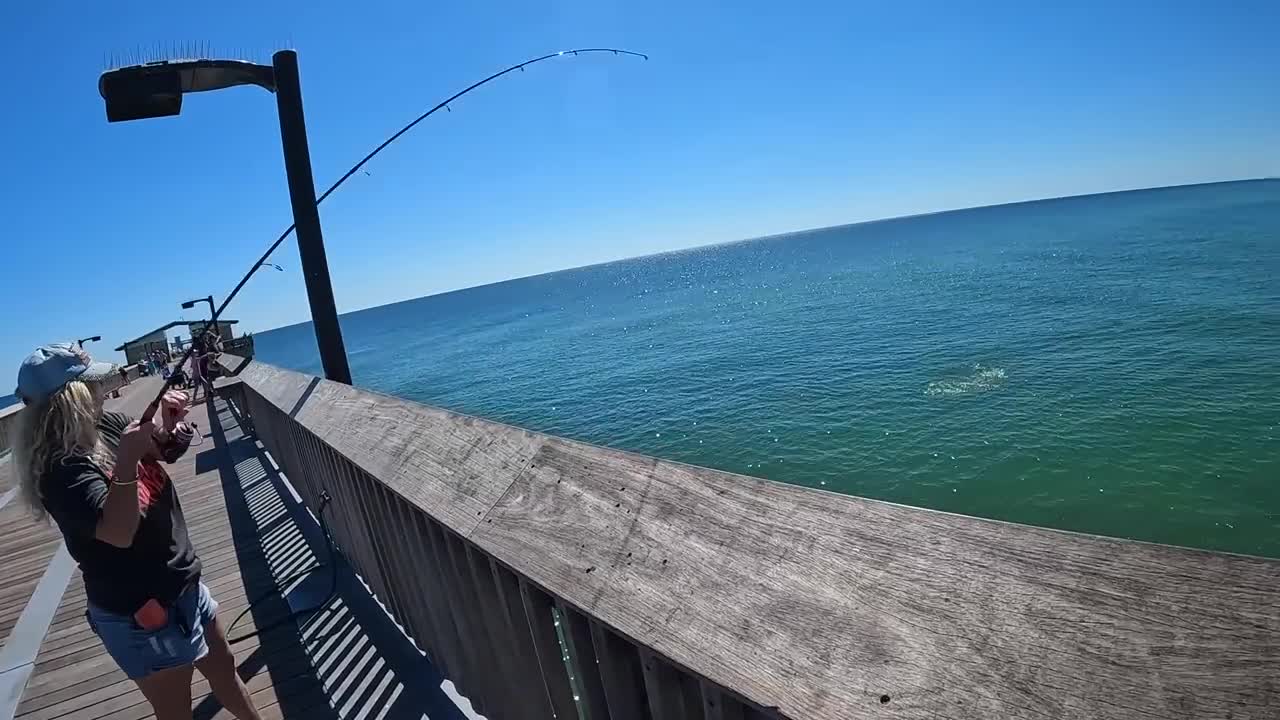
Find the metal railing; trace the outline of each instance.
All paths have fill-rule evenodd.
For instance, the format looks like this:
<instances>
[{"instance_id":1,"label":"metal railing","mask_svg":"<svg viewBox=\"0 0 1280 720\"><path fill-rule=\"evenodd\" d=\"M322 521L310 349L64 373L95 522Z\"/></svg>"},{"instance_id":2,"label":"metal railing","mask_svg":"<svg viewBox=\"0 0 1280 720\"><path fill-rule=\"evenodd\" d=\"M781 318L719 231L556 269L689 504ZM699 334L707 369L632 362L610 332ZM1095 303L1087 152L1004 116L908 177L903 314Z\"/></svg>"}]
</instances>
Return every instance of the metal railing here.
<instances>
[{"instance_id":1,"label":"metal railing","mask_svg":"<svg viewBox=\"0 0 1280 720\"><path fill-rule=\"evenodd\" d=\"M244 368L224 392L312 509L330 494L329 525L344 553L389 612L476 709L490 718L647 719L945 717L1091 718L1208 717L1230 707L1236 718L1273 718L1280 705L1280 561L1057 532L875 502L672 463L512 428L229 356L223 365Z\"/></svg>"}]
</instances>

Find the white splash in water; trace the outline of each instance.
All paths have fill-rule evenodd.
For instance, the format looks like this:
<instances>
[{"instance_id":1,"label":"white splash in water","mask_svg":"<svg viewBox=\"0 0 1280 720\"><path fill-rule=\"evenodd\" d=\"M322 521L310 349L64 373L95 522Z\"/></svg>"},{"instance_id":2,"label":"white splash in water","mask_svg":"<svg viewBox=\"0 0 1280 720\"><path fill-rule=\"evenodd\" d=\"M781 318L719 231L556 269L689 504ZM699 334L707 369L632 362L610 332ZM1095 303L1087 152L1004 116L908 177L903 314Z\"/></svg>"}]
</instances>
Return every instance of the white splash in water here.
<instances>
[{"instance_id":1,"label":"white splash in water","mask_svg":"<svg viewBox=\"0 0 1280 720\"><path fill-rule=\"evenodd\" d=\"M972 373L966 377L937 380L930 382L923 391L926 396L942 396L968 394L983 392L997 388L1004 382L1006 375L1004 368L986 366L979 364L975 364Z\"/></svg>"}]
</instances>

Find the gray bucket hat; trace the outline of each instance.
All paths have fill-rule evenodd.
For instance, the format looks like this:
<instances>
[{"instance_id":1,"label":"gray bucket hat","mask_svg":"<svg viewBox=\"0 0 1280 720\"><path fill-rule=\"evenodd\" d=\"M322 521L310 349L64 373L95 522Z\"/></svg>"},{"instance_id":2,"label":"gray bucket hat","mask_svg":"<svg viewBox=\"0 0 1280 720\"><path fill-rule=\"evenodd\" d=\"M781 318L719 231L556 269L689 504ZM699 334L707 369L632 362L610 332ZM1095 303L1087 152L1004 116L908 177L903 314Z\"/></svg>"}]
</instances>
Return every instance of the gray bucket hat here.
<instances>
[{"instance_id":1,"label":"gray bucket hat","mask_svg":"<svg viewBox=\"0 0 1280 720\"><path fill-rule=\"evenodd\" d=\"M87 382L103 380L119 370L117 365L107 362L95 362L81 346L75 343L56 343L38 347L22 364L18 373L16 395L26 403L38 402L48 397L72 380L81 380Z\"/></svg>"}]
</instances>

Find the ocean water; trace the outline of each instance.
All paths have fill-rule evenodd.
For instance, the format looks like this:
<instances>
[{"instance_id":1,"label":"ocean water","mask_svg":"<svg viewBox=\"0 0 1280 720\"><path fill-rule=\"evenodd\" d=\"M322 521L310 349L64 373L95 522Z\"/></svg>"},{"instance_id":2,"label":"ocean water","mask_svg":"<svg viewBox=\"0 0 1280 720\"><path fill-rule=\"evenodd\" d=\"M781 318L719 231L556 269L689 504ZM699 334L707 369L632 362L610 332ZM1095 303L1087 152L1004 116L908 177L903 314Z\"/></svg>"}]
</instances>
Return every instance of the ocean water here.
<instances>
[{"instance_id":1,"label":"ocean water","mask_svg":"<svg viewBox=\"0 0 1280 720\"><path fill-rule=\"evenodd\" d=\"M553 273L343 315L342 323L356 385L550 433L769 479L953 512L1107 535L1280 557L1280 181L1255 181L1108 194L975 209L809 231ZM313 330L306 323L256 335L260 360L319 374Z\"/></svg>"}]
</instances>

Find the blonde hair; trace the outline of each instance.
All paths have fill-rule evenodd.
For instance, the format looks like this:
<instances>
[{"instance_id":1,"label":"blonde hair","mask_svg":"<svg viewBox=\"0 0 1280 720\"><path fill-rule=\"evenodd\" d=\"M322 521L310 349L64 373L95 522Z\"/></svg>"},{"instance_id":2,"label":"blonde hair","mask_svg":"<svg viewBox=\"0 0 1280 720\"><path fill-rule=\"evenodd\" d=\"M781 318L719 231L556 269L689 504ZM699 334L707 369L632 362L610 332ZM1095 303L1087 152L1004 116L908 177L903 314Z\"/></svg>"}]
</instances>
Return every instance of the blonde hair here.
<instances>
[{"instance_id":1,"label":"blonde hair","mask_svg":"<svg viewBox=\"0 0 1280 720\"><path fill-rule=\"evenodd\" d=\"M39 520L46 516L41 485L44 476L53 463L72 458L88 458L108 473L113 464L114 457L101 440L98 429L99 401L90 387L80 380L73 380L42 401L30 404L19 411L12 437L13 463L22 499Z\"/></svg>"}]
</instances>

